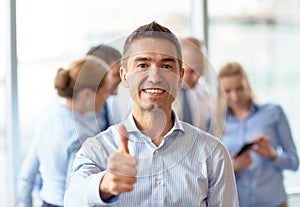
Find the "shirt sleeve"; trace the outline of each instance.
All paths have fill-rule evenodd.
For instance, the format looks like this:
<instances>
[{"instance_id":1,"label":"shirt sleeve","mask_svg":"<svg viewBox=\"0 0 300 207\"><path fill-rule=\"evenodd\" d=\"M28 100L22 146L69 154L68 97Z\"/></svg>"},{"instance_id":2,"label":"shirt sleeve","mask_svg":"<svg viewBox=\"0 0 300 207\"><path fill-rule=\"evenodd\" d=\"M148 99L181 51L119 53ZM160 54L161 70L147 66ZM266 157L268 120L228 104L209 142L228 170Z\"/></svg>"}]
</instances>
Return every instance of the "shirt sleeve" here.
<instances>
[{"instance_id":1,"label":"shirt sleeve","mask_svg":"<svg viewBox=\"0 0 300 207\"><path fill-rule=\"evenodd\" d=\"M76 147L73 146L77 144L78 143L74 144L70 146L70 150L68 154L68 159L67 166L66 175L65 186L65 190L67 189L69 185L70 177L72 170L73 162L75 158L76 154L77 150L78 152L78 147L76 152Z\"/></svg>"},{"instance_id":2,"label":"shirt sleeve","mask_svg":"<svg viewBox=\"0 0 300 207\"><path fill-rule=\"evenodd\" d=\"M32 192L34 188L37 175L38 175L39 163L39 161L37 155L36 149L33 144L31 148L23 161L19 175L18 180L18 186L17 191L18 197L19 207L32 207L33 203L32 202Z\"/></svg>"},{"instance_id":3,"label":"shirt sleeve","mask_svg":"<svg viewBox=\"0 0 300 207\"><path fill-rule=\"evenodd\" d=\"M231 161L229 154L223 144L219 143L214 151L211 156L211 163L207 166L209 166L208 173L209 171L209 185L207 202L208 206L215 207L221 207L226 206L237 207L239 206L235 178Z\"/></svg>"},{"instance_id":4,"label":"shirt sleeve","mask_svg":"<svg viewBox=\"0 0 300 207\"><path fill-rule=\"evenodd\" d=\"M118 197L113 197L109 200L105 202L101 199L100 194L100 188L99 190L100 183L106 171L102 171L92 159L90 159L83 149L80 149L75 158L73 165L73 171L70 180L69 186L66 192L64 199L64 207L69 207L100 206L112 206L118 199Z\"/></svg>"},{"instance_id":5,"label":"shirt sleeve","mask_svg":"<svg viewBox=\"0 0 300 207\"><path fill-rule=\"evenodd\" d=\"M282 148L282 153L277 153L276 159L273 162L276 167L281 169L282 170L284 169L297 170L297 169L299 165L299 160L294 142L293 141L291 130L286 116L281 107L278 107L279 112L278 113L278 120L276 126L277 131L276 131L278 136L279 142Z\"/></svg>"}]
</instances>

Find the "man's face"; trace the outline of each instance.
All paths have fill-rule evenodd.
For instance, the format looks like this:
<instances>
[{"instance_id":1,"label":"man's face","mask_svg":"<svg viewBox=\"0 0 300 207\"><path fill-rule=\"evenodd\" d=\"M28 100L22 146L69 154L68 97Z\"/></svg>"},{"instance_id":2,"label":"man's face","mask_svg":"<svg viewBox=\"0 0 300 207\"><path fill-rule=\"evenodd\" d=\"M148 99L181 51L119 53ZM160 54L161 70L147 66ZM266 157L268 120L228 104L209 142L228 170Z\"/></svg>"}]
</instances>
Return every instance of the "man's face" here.
<instances>
[{"instance_id":1,"label":"man's face","mask_svg":"<svg viewBox=\"0 0 300 207\"><path fill-rule=\"evenodd\" d=\"M181 87L182 82L183 70L180 71L176 48L172 43L167 40L154 38L143 38L134 41L131 45L128 52L128 58L125 66L120 69L121 78L125 86L129 88L131 96L133 100L133 110L137 107L142 110L151 110L155 108L160 108L165 111L167 110L171 110L171 106L177 94L178 89Z\"/></svg>"},{"instance_id":2,"label":"man's face","mask_svg":"<svg viewBox=\"0 0 300 207\"><path fill-rule=\"evenodd\" d=\"M198 81L200 77L203 73L204 64L203 60L203 56L199 49L194 48L193 49L191 45L187 45L189 46L182 47L182 51L183 67L185 70L183 79L188 88L194 88L198 82Z\"/></svg>"}]
</instances>

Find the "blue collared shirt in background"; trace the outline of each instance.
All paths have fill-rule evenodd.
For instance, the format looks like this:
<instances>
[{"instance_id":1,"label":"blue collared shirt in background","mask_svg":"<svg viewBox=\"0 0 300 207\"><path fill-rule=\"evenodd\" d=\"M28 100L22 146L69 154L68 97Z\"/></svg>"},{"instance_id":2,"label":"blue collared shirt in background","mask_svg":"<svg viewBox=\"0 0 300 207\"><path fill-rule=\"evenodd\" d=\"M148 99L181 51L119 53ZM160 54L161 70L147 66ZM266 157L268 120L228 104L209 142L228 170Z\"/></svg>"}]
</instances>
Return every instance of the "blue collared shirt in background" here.
<instances>
[{"instance_id":1,"label":"blue collared shirt in background","mask_svg":"<svg viewBox=\"0 0 300 207\"><path fill-rule=\"evenodd\" d=\"M102 131L106 130L109 126L120 123L122 119L121 116L121 111L116 99L114 95L111 95L106 101L103 110L100 112L96 113L96 117L99 127L101 130Z\"/></svg>"},{"instance_id":2,"label":"blue collared shirt in background","mask_svg":"<svg viewBox=\"0 0 300 207\"><path fill-rule=\"evenodd\" d=\"M43 116L37 125L32 145L25 158L23 161L19 175L18 186L18 201L20 207L32 207L32 193L33 189L36 184L36 176L41 176L41 187L39 193L40 198L48 203L61 206L63 205L64 194L68 185L69 175L76 152L77 152L86 138L95 135L101 131L100 127L97 122L101 121L96 117L95 112L91 112L84 115L81 115L63 106L55 108Z\"/></svg>"},{"instance_id":3,"label":"blue collared shirt in background","mask_svg":"<svg viewBox=\"0 0 300 207\"><path fill-rule=\"evenodd\" d=\"M137 172L138 170L137 182L133 191L124 193L119 196L111 198L107 203L101 200L99 193L99 184L105 172L109 155L117 151L119 144L119 137L117 125L111 127L107 130L94 137L87 139L78 153L74 161L72 174L70 184L65 196L65 207L106 206L120 206L124 207L143 206L152 207L175 206L201 206L220 207L229 206L231 207L238 206L236 187L234 175L229 154L223 144L217 139L199 129L178 120L176 115L174 115L175 122L173 127L165 136L161 144L157 148L152 142L150 138L142 134L137 128L131 114L128 119L124 123L129 134L129 139L128 146L130 154L138 159Z\"/></svg>"},{"instance_id":4,"label":"blue collared shirt in background","mask_svg":"<svg viewBox=\"0 0 300 207\"><path fill-rule=\"evenodd\" d=\"M258 105L253 103L251 111L247 118L242 121L237 119L228 111L222 140L228 149L230 154L235 153L241 148L244 143L248 142L257 135L265 135L270 139L270 143L277 153L276 159L273 161L267 158L260 157L256 152L251 152L251 156L253 161L249 168L240 171L236 173L236 179L239 198L239 203L241 207L273 207L278 206L288 199L284 187L282 170L286 169L295 170L298 168L299 162L296 149L292 137L290 128L286 117L282 109L279 105L272 104Z\"/></svg>"}]
</instances>

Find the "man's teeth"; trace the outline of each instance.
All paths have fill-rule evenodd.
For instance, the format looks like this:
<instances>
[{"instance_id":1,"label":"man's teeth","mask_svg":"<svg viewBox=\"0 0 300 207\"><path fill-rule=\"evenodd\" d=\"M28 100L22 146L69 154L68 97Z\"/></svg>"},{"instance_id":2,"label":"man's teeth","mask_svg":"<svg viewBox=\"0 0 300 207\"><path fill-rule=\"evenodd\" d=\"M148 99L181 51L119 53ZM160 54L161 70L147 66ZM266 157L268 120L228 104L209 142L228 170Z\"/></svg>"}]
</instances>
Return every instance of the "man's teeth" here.
<instances>
[{"instance_id":1,"label":"man's teeth","mask_svg":"<svg viewBox=\"0 0 300 207\"><path fill-rule=\"evenodd\" d=\"M165 90L157 89L146 89L144 90L146 93L150 93L157 94L165 92L163 91Z\"/></svg>"}]
</instances>

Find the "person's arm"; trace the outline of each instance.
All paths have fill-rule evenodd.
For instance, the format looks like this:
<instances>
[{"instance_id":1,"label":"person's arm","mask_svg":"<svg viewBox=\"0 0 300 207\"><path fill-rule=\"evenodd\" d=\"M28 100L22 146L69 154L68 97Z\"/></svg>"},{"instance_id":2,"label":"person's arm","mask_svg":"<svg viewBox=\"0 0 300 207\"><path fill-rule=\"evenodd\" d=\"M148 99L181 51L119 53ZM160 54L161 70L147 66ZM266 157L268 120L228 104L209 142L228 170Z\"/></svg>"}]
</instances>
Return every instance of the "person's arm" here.
<instances>
[{"instance_id":1,"label":"person's arm","mask_svg":"<svg viewBox=\"0 0 300 207\"><path fill-rule=\"evenodd\" d=\"M287 118L283 111L281 107L278 108L279 112L279 114L276 128L277 130L278 137L280 144L282 148L282 153L276 153L276 156L274 160L274 165L280 169L284 169L297 170L297 169L299 165L299 159L297 153L297 151L294 143L293 140L290 128Z\"/></svg>"},{"instance_id":2,"label":"person's arm","mask_svg":"<svg viewBox=\"0 0 300 207\"><path fill-rule=\"evenodd\" d=\"M72 168L73 164L76 154L80 148L80 144L81 145L79 141L75 142L69 147L69 150L67 160L66 170L65 173L66 171L65 187L65 191L66 191L69 185L70 180L70 176L72 172Z\"/></svg>"},{"instance_id":3,"label":"person's arm","mask_svg":"<svg viewBox=\"0 0 300 207\"><path fill-rule=\"evenodd\" d=\"M32 207L33 205L32 197L32 193L35 183L39 168L39 162L34 144L31 148L23 161L19 175L18 180L18 189L17 187L18 201L19 207Z\"/></svg>"},{"instance_id":4,"label":"person's arm","mask_svg":"<svg viewBox=\"0 0 300 207\"><path fill-rule=\"evenodd\" d=\"M275 150L270 144L269 138L263 135L259 135L253 138L256 144L254 150L261 156L269 159L275 166L281 170L285 169L296 170L299 165L299 160L294 142L292 136L288 121L281 107L277 107L275 113L276 120L276 124L274 127L276 131L276 136L279 145L282 149L282 153Z\"/></svg>"},{"instance_id":5,"label":"person's arm","mask_svg":"<svg viewBox=\"0 0 300 207\"><path fill-rule=\"evenodd\" d=\"M238 200L236 187L236 183L230 156L223 144L219 143L216 147L214 151L211 156L211 162L209 165L209 187L208 192L207 205L211 207L222 207L227 206L234 207L238 207Z\"/></svg>"},{"instance_id":6,"label":"person's arm","mask_svg":"<svg viewBox=\"0 0 300 207\"><path fill-rule=\"evenodd\" d=\"M73 168L74 172L71 176L70 184L65 194L64 201L64 206L67 207L99 206L110 206L114 204L118 199L119 194L133 190L133 185L136 181L136 178L131 178L128 176L124 176L108 172L105 170L101 171L101 170L90 158L86 156L81 148L74 161ZM121 180L129 180L131 188L122 184L117 184L124 181Z\"/></svg>"},{"instance_id":7,"label":"person's arm","mask_svg":"<svg viewBox=\"0 0 300 207\"><path fill-rule=\"evenodd\" d=\"M102 206L110 206L114 200L109 200L105 201L101 199L99 189L100 183L103 177L106 172L94 163L90 157L84 151L82 147L77 154L75 159L73 163L73 172L71 173L70 182L67 190L64 197L64 206L67 207L95 206L93 205Z\"/></svg>"},{"instance_id":8,"label":"person's arm","mask_svg":"<svg viewBox=\"0 0 300 207\"><path fill-rule=\"evenodd\" d=\"M77 154L73 164L73 173L71 177L70 183L65 195L64 205L65 207L84 206L109 206L114 204L120 194L133 190L136 180L137 170L136 172L137 158L130 156L128 148L128 135L124 126L122 133L120 133L120 144L117 152L112 153L108 158L107 162L107 166L104 167L96 161L100 159L105 160L106 158L101 156L101 148L97 142L96 138L89 138L84 144ZM127 136L121 136L125 134Z\"/></svg>"}]
</instances>

